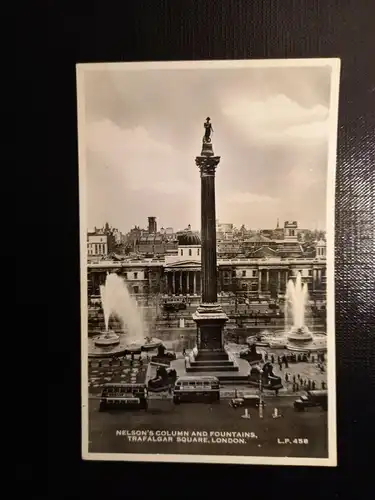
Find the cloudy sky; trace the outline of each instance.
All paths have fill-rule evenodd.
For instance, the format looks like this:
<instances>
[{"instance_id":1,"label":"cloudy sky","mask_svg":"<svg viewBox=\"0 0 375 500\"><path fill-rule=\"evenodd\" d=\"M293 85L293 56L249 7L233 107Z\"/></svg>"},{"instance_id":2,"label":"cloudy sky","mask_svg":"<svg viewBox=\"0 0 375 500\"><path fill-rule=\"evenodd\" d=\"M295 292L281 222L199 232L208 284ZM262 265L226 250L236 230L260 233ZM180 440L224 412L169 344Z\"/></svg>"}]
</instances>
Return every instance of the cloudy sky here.
<instances>
[{"instance_id":1,"label":"cloudy sky","mask_svg":"<svg viewBox=\"0 0 375 500\"><path fill-rule=\"evenodd\" d=\"M84 138L86 149L88 224L90 228L103 225L107 221L125 233L136 224L146 228L148 215L157 216L158 227L172 226L176 230L190 225L198 230L200 225L200 180L194 157L200 154L204 119L210 115L213 126L213 143L215 154L222 156L216 178L216 216L222 222L232 222L239 227L243 223L250 228L273 228L278 220L298 219L300 227L325 229L328 126L331 67L300 67L176 69L129 70L108 67L102 70L86 70L84 78L84 107L85 117Z\"/></svg>"}]
</instances>

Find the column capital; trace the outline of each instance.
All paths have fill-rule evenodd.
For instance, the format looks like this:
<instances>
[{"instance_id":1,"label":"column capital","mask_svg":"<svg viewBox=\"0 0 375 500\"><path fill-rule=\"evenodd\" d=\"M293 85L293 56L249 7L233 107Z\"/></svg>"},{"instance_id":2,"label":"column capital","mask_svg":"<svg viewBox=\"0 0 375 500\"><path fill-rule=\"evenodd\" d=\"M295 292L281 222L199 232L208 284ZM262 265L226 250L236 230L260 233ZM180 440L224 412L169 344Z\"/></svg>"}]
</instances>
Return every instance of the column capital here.
<instances>
[{"instance_id":1,"label":"column capital","mask_svg":"<svg viewBox=\"0 0 375 500\"><path fill-rule=\"evenodd\" d=\"M219 156L213 156L209 157L205 156L197 156L195 160L196 164L199 168L201 175L201 177L214 176L215 176L216 169L220 161L221 157Z\"/></svg>"}]
</instances>

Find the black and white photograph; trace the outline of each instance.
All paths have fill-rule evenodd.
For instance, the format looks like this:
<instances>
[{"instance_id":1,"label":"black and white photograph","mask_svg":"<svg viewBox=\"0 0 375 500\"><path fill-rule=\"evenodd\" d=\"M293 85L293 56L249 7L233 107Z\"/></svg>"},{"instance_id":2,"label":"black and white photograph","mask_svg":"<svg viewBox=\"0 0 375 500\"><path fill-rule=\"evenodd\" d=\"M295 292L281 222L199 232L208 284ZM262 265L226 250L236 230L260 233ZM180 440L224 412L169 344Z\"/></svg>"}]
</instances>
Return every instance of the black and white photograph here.
<instances>
[{"instance_id":1,"label":"black and white photograph","mask_svg":"<svg viewBox=\"0 0 375 500\"><path fill-rule=\"evenodd\" d=\"M78 145L79 149L82 384L82 458L89 460L328 466L337 466L335 354L334 237L335 179L340 63L338 59L307 59L77 64Z\"/></svg>"}]
</instances>

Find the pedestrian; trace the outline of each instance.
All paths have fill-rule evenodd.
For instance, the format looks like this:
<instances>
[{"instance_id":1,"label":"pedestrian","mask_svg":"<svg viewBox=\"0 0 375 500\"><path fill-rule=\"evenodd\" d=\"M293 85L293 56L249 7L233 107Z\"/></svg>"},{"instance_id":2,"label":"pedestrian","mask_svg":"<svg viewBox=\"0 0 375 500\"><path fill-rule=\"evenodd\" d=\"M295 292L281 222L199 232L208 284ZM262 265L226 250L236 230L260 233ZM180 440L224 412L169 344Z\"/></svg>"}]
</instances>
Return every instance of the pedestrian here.
<instances>
[{"instance_id":1,"label":"pedestrian","mask_svg":"<svg viewBox=\"0 0 375 500\"><path fill-rule=\"evenodd\" d=\"M293 382L292 389L293 392L296 392L296 384L297 383Z\"/></svg>"},{"instance_id":2,"label":"pedestrian","mask_svg":"<svg viewBox=\"0 0 375 500\"><path fill-rule=\"evenodd\" d=\"M268 359L268 353L266 353L265 356L265 360L267 363Z\"/></svg>"},{"instance_id":3,"label":"pedestrian","mask_svg":"<svg viewBox=\"0 0 375 500\"><path fill-rule=\"evenodd\" d=\"M288 382L289 380L289 378L288 373L285 373L285 382Z\"/></svg>"},{"instance_id":4,"label":"pedestrian","mask_svg":"<svg viewBox=\"0 0 375 500\"><path fill-rule=\"evenodd\" d=\"M325 382L323 381L322 380L321 385L322 390L325 390Z\"/></svg>"},{"instance_id":5,"label":"pedestrian","mask_svg":"<svg viewBox=\"0 0 375 500\"><path fill-rule=\"evenodd\" d=\"M313 354L311 357L311 362L314 363L315 363L315 357Z\"/></svg>"},{"instance_id":6,"label":"pedestrian","mask_svg":"<svg viewBox=\"0 0 375 500\"><path fill-rule=\"evenodd\" d=\"M271 356L271 363L274 364L275 360L275 358L273 354Z\"/></svg>"},{"instance_id":7,"label":"pedestrian","mask_svg":"<svg viewBox=\"0 0 375 500\"><path fill-rule=\"evenodd\" d=\"M311 386L312 384L312 390L315 390L316 386L316 384L314 380L313 379Z\"/></svg>"},{"instance_id":8,"label":"pedestrian","mask_svg":"<svg viewBox=\"0 0 375 500\"><path fill-rule=\"evenodd\" d=\"M300 381L301 377L299 373L297 375L298 380Z\"/></svg>"},{"instance_id":9,"label":"pedestrian","mask_svg":"<svg viewBox=\"0 0 375 500\"><path fill-rule=\"evenodd\" d=\"M293 375L293 383L297 382L296 381L296 377L297 376Z\"/></svg>"},{"instance_id":10,"label":"pedestrian","mask_svg":"<svg viewBox=\"0 0 375 500\"><path fill-rule=\"evenodd\" d=\"M282 364L279 360L279 368L281 372L282 370Z\"/></svg>"}]
</instances>

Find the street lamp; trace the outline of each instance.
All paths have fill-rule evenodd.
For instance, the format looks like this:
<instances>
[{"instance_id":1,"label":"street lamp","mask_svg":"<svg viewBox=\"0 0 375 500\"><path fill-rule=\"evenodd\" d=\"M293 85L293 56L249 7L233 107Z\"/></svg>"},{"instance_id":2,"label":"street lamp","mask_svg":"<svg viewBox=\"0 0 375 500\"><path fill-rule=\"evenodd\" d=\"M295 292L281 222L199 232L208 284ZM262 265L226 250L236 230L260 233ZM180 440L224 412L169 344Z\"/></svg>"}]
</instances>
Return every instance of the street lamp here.
<instances>
[{"instance_id":1,"label":"street lamp","mask_svg":"<svg viewBox=\"0 0 375 500\"><path fill-rule=\"evenodd\" d=\"M160 298L160 294L158 293L156 293L154 297L155 312L155 316L158 317L159 312L158 309Z\"/></svg>"},{"instance_id":2,"label":"street lamp","mask_svg":"<svg viewBox=\"0 0 375 500\"><path fill-rule=\"evenodd\" d=\"M262 379L263 371L264 370L260 369L259 374L259 418L262 419L263 419L263 386Z\"/></svg>"}]
</instances>

